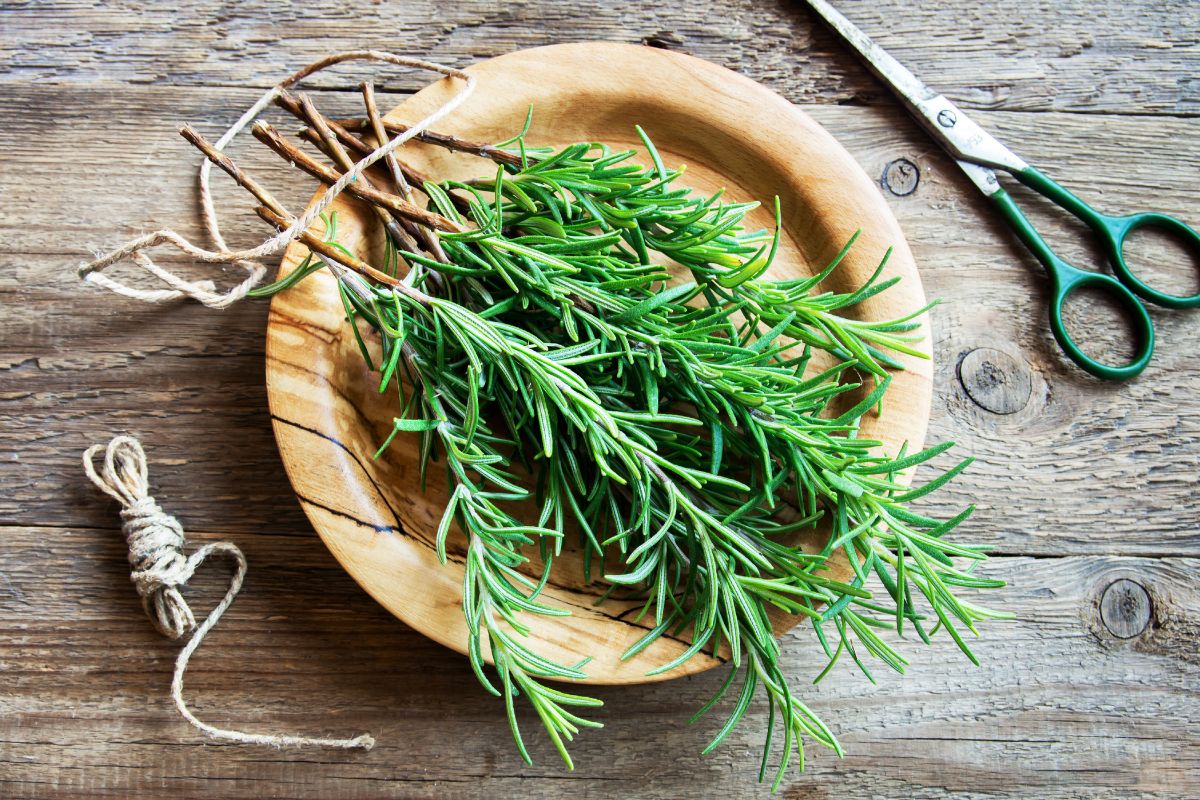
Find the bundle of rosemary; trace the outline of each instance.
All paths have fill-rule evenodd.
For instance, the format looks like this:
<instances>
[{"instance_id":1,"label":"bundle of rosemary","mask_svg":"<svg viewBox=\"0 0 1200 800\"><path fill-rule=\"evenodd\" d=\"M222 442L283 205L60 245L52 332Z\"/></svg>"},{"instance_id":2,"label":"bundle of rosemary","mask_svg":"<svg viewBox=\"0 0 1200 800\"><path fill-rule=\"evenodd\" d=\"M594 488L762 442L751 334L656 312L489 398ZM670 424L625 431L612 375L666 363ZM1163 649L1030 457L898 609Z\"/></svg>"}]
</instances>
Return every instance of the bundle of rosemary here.
<instances>
[{"instance_id":1,"label":"bundle of rosemary","mask_svg":"<svg viewBox=\"0 0 1200 800\"><path fill-rule=\"evenodd\" d=\"M442 561L453 528L466 538L463 595L471 663L483 688L502 699L520 754L529 761L514 711L518 697L533 707L568 766L567 740L595 722L580 715L600 701L555 687L550 680L586 678L584 666L552 663L529 647L525 615L567 615L539 598L567 535L580 535L589 577L642 601L648 632L625 656L632 657L665 634L690 636L691 647L670 663L650 665L651 674L668 671L703 651L727 656L728 676L701 716L741 681L728 718L705 751L718 747L759 696L770 708L760 778L766 773L777 722L784 734L775 787L806 736L841 753L834 735L787 685L769 611L808 618L829 662L818 682L845 653L869 676L868 656L901 672L907 662L879 633L910 628L925 643L941 628L975 661L962 635L982 619L1006 616L955 597L956 587L987 588L1003 584L972 574L984 552L946 537L972 510L941 521L912 510L912 502L942 486L967 466L967 460L917 489L900 477L951 445L891 455L857 433L861 418L885 401L896 353L921 355L913 340L920 311L900 319L867 323L838 313L893 285L880 274L850 294L819 291L840 258L809 279L779 281L764 277L780 245L778 199L775 233L745 230L745 215L755 205L698 195L681 185L639 127L649 167L601 143L581 143L555 150L526 146L526 131L506 142L487 146L429 132L418 138L489 160L493 166L471 181L434 180L389 154L385 170L351 183L348 190L370 205L389 234L384 263L368 264L336 243L336 217L325 217L325 232L300 237L312 252L297 269L251 294L273 295L325 267L336 276L347 319L384 390L397 392L398 406L391 436L420 436L423 475L438 463L453 491L436 535ZM329 157L332 166L304 153L278 130L258 122L253 135L286 159L328 185L401 127L382 122L367 84L364 120L327 120L308 99L282 93L278 102L308 123L302 134ZM182 134L258 199L260 216L281 228L295 219L270 193L189 127ZM805 553L788 538L819 523L830 533L822 551ZM383 358L374 363L358 329L363 320L378 337ZM851 581L835 580L826 566L837 553L854 569ZM540 510L535 519L518 518L513 504L532 498ZM541 574L526 568L536 552Z\"/></svg>"}]
</instances>

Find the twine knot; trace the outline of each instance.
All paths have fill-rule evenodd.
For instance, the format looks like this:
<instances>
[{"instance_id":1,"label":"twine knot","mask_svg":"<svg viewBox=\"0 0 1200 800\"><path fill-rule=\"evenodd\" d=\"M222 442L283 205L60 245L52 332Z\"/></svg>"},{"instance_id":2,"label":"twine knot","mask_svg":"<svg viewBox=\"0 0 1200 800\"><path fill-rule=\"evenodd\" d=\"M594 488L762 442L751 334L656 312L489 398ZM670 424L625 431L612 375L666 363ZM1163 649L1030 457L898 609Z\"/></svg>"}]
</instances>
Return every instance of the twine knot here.
<instances>
[{"instance_id":1,"label":"twine knot","mask_svg":"<svg viewBox=\"0 0 1200 800\"><path fill-rule=\"evenodd\" d=\"M128 559L132 569L131 578L149 616L159 632L173 639L178 639L195 628L194 614L178 590L191 578L196 568L183 554L185 540L182 526L173 516L166 514L150 495L135 501L120 512L129 550Z\"/></svg>"},{"instance_id":2,"label":"twine knot","mask_svg":"<svg viewBox=\"0 0 1200 800\"><path fill-rule=\"evenodd\" d=\"M84 457L84 468L95 485L122 505L122 527L129 548L128 559L132 569L131 577L147 615L160 633L175 641L195 629L195 616L180 592L209 551L197 554L200 558L187 558L184 554L185 536L182 526L175 517L164 512L149 492L146 456L139 442L132 437L118 436L105 448L99 444L89 448ZM106 452L100 471L95 468L95 457L101 450ZM236 549L229 545L221 549L231 553ZM237 550L236 561L242 555Z\"/></svg>"},{"instance_id":3,"label":"twine knot","mask_svg":"<svg viewBox=\"0 0 1200 800\"><path fill-rule=\"evenodd\" d=\"M204 545L189 556L183 554L186 541L183 528L177 519L163 510L149 493L147 459L140 442L131 436L117 436L107 446L95 445L84 452L83 464L86 474L97 487L121 504L122 529L127 543L131 577L147 615L160 633L175 641L196 631L178 655L172 683L172 697L178 710L193 726L214 737L245 743L262 744L278 747L290 745L312 745L344 749L372 749L375 739L365 734L349 739L331 739L246 733L216 728L197 719L182 699L183 676L191 656L240 591L247 571L247 562L242 552L232 543L220 542ZM181 592L200 565L213 553L223 554L234 562L235 569L225 596L198 628L193 613ZM96 455L102 451L105 455L100 470L96 469Z\"/></svg>"}]
</instances>

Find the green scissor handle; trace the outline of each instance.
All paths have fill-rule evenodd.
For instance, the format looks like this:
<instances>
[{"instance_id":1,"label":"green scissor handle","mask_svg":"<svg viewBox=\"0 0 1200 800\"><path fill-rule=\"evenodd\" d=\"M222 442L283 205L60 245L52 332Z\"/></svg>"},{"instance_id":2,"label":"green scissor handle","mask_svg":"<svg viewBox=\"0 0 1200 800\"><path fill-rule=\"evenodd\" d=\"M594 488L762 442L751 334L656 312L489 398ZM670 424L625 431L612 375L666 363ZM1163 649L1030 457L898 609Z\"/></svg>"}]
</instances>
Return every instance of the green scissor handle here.
<instances>
[{"instance_id":1,"label":"green scissor handle","mask_svg":"<svg viewBox=\"0 0 1200 800\"><path fill-rule=\"evenodd\" d=\"M1153 353L1155 338L1153 324L1145 308L1133 291L1120 280L1106 273L1082 270L1070 264L1053 253L1006 191L1000 188L989 196L1023 242L1045 268L1051 280L1051 293L1049 313L1051 330L1066 355L1088 373L1106 380L1127 380L1140 374L1148 364ZM1062 320L1062 308L1067 297L1073 292L1086 286L1095 287L1116 299L1131 319L1138 342L1137 349L1129 364L1114 366L1095 360L1082 351L1071 337ZM1038 186L1026 173L1013 173L1020 180L1083 219L1081 211L1067 205L1060 192L1095 217L1102 217L1054 182L1030 168L1030 172L1050 187ZM1119 255L1120 239L1115 246Z\"/></svg>"},{"instance_id":2,"label":"green scissor handle","mask_svg":"<svg viewBox=\"0 0 1200 800\"><path fill-rule=\"evenodd\" d=\"M1098 237L1113 271L1117 278L1143 300L1171 309L1184 309L1200 307L1200 293L1189 296L1181 296L1163 292L1147 284L1132 272L1124 259L1123 250L1126 239L1131 232L1140 228L1156 228L1177 238L1200 265L1200 234L1181 220L1165 214L1149 212L1120 216L1107 215L1099 212L1065 188L1034 168L1029 168L1011 173L1022 183L1071 213L1090 227Z\"/></svg>"}]
</instances>

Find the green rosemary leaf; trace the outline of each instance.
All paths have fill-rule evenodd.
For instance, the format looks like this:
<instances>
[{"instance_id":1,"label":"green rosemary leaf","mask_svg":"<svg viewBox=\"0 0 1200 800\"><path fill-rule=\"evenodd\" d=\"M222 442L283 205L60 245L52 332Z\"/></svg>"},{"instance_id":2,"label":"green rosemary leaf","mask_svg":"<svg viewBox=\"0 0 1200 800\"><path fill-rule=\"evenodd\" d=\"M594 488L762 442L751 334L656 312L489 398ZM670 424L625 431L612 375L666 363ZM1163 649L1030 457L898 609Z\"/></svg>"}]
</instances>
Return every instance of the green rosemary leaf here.
<instances>
[{"instance_id":1,"label":"green rosemary leaf","mask_svg":"<svg viewBox=\"0 0 1200 800\"><path fill-rule=\"evenodd\" d=\"M633 320L646 315L665 305L683 301L695 295L699 289L695 283L687 283L665 289L629 307L622 312L610 318L610 322L619 324Z\"/></svg>"},{"instance_id":2,"label":"green rosemary leaf","mask_svg":"<svg viewBox=\"0 0 1200 800\"><path fill-rule=\"evenodd\" d=\"M409 419L397 418L393 421L394 431L407 431L412 432L434 430L441 424L438 420L414 419Z\"/></svg>"}]
</instances>

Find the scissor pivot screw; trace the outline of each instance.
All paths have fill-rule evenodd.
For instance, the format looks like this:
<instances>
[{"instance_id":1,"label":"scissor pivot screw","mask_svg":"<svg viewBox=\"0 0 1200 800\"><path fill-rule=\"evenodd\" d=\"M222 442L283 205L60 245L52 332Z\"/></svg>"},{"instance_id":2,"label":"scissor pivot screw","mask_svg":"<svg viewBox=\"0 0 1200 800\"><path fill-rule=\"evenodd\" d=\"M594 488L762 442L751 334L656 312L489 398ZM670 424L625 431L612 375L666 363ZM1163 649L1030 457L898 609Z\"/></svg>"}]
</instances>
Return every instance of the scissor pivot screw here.
<instances>
[{"instance_id":1,"label":"scissor pivot screw","mask_svg":"<svg viewBox=\"0 0 1200 800\"><path fill-rule=\"evenodd\" d=\"M957 118L954 112L949 109L944 109L937 114L937 121L942 127L949 128L953 127L957 123Z\"/></svg>"}]
</instances>

